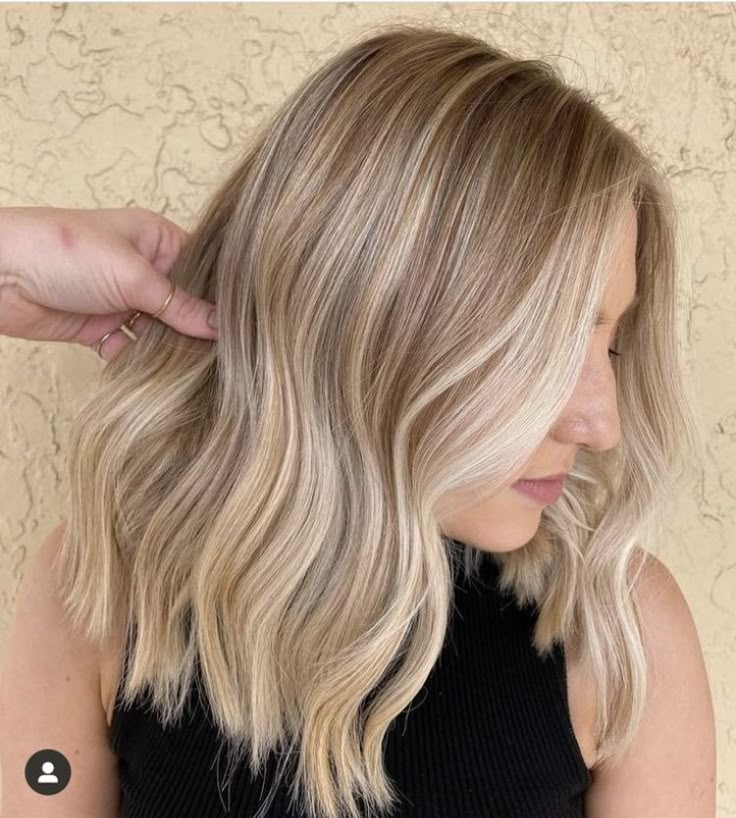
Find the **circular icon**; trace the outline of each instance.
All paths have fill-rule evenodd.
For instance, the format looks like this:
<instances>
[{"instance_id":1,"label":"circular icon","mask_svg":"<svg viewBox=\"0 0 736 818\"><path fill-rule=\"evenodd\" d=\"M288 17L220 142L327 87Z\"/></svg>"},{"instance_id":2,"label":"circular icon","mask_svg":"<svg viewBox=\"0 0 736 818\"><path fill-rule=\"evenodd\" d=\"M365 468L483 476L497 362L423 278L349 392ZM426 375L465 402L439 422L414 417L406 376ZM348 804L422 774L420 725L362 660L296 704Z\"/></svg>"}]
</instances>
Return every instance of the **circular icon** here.
<instances>
[{"instance_id":1,"label":"circular icon","mask_svg":"<svg viewBox=\"0 0 736 818\"><path fill-rule=\"evenodd\" d=\"M25 777L28 784L36 793L47 795L53 795L62 791L70 781L71 775L71 767L66 757L59 751L52 749L44 749L36 752L28 760L25 767Z\"/></svg>"}]
</instances>

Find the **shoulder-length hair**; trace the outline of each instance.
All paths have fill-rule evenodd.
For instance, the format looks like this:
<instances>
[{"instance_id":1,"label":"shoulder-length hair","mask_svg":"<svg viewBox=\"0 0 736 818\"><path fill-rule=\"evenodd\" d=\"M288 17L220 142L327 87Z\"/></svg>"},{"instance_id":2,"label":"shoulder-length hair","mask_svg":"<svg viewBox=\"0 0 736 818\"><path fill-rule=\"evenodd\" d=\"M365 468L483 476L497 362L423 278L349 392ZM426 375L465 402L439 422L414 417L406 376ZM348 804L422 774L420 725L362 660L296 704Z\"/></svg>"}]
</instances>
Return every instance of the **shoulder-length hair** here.
<instances>
[{"instance_id":1,"label":"shoulder-length hair","mask_svg":"<svg viewBox=\"0 0 736 818\"><path fill-rule=\"evenodd\" d=\"M214 716L236 760L246 755L255 774L271 751L292 751L297 762L291 792L313 816L359 815L357 795L369 809L390 810L396 795L382 763L381 746L390 724L417 696L441 651L452 608L454 565L475 576L482 552L442 536L437 509L446 493L474 483L492 491L528 461L568 401L581 372L627 207L637 209L637 307L618 325L616 375L623 439L609 452L581 451L561 499L543 512L539 529L524 548L498 555L501 586L539 608L534 644L542 657L559 640L596 677L598 761L620 758L636 732L644 701L646 676L638 613L632 598L638 551L651 537L680 465L688 468L701 447L678 304L674 206L666 179L647 152L545 61L517 59L477 37L431 28L394 23L348 46L308 77L254 134L243 157L203 208L171 275L183 288L218 305L220 338L215 342L181 335L159 321L103 369L100 388L76 416L70 442L71 514L62 545L59 579L70 614L96 643L124 622L132 647L122 687L126 704L150 684L152 705L165 725L179 715L197 661Z\"/></svg>"}]
</instances>

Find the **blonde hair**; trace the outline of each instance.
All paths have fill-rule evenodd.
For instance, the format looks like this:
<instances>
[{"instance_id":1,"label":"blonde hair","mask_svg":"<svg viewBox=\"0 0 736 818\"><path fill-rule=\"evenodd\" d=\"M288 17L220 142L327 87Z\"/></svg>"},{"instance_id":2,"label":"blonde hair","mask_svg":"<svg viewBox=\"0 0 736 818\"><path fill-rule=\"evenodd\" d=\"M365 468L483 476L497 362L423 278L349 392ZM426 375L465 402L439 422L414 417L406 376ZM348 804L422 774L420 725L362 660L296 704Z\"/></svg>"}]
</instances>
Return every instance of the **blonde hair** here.
<instances>
[{"instance_id":1,"label":"blonde hair","mask_svg":"<svg viewBox=\"0 0 736 818\"><path fill-rule=\"evenodd\" d=\"M381 747L390 725L420 691L440 653L452 607L455 565L476 576L482 552L442 536L437 508L446 493L476 483L491 492L527 463L566 404L580 375L627 207L637 208L637 308L622 321L615 344L622 443L608 452L581 450L561 500L544 510L539 530L524 548L497 555L502 587L539 606L534 645L543 657L560 640L596 678L598 759L618 759L632 740L642 712L646 680L639 616L630 593L639 567L635 554L650 539L680 467L702 453L677 307L674 205L665 178L642 148L546 62L517 59L480 39L435 28L393 23L347 47L305 80L254 135L241 160L205 206L171 275L183 288L218 305L218 342L183 336L159 321L102 370L101 387L75 418L70 445L71 512L58 567L65 605L92 641L101 642L123 622L132 644L122 689L126 705L149 684L152 704L164 725L179 716L197 661L214 717L233 754L259 772L271 750L295 758L291 794L313 816L359 815L360 798L370 810L391 811L397 796L383 765Z\"/></svg>"}]
</instances>

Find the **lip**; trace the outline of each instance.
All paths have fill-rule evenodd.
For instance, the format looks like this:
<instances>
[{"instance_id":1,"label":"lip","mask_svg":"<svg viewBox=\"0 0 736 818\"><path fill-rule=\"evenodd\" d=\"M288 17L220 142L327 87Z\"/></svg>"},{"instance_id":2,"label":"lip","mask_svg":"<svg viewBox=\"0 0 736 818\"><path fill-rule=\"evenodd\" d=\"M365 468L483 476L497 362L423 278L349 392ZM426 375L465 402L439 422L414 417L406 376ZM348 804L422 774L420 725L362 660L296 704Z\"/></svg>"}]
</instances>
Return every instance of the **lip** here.
<instances>
[{"instance_id":1,"label":"lip","mask_svg":"<svg viewBox=\"0 0 736 818\"><path fill-rule=\"evenodd\" d=\"M526 479L531 482L548 481L563 481L568 477L568 472L562 472L560 473L553 474L538 478L532 478Z\"/></svg>"},{"instance_id":2,"label":"lip","mask_svg":"<svg viewBox=\"0 0 736 818\"><path fill-rule=\"evenodd\" d=\"M560 479L553 479L519 480L512 484L512 488L531 499L544 505L556 502L562 494L566 475L562 475Z\"/></svg>"}]
</instances>

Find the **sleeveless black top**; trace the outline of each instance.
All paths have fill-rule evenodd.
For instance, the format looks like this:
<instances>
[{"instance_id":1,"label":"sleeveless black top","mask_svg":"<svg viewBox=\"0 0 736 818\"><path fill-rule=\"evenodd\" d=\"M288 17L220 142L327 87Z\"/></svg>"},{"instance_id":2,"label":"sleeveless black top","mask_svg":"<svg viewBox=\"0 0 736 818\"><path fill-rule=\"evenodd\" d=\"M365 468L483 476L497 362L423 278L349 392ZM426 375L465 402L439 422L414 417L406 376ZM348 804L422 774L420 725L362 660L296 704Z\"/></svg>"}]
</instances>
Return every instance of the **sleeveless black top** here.
<instances>
[{"instance_id":1,"label":"sleeveless black top","mask_svg":"<svg viewBox=\"0 0 736 818\"><path fill-rule=\"evenodd\" d=\"M512 596L503 594L496 588L497 563L485 553L479 581L470 581L461 574L456 581L455 606L442 652L420 693L392 724L385 742L385 766L402 799L388 818L583 818L583 793L593 781L573 732L568 708L564 650L560 644L542 661L531 643L536 607L518 607ZM252 777L246 760L225 779L226 755L219 752L220 744L202 685L193 684L181 722L164 730L140 698L132 709L122 709L118 691L110 729L110 744L118 757L122 800L119 818L253 818L269 795L279 759L270 760L263 775ZM282 780L266 814L270 818L298 818L289 805L288 778Z\"/></svg>"}]
</instances>

